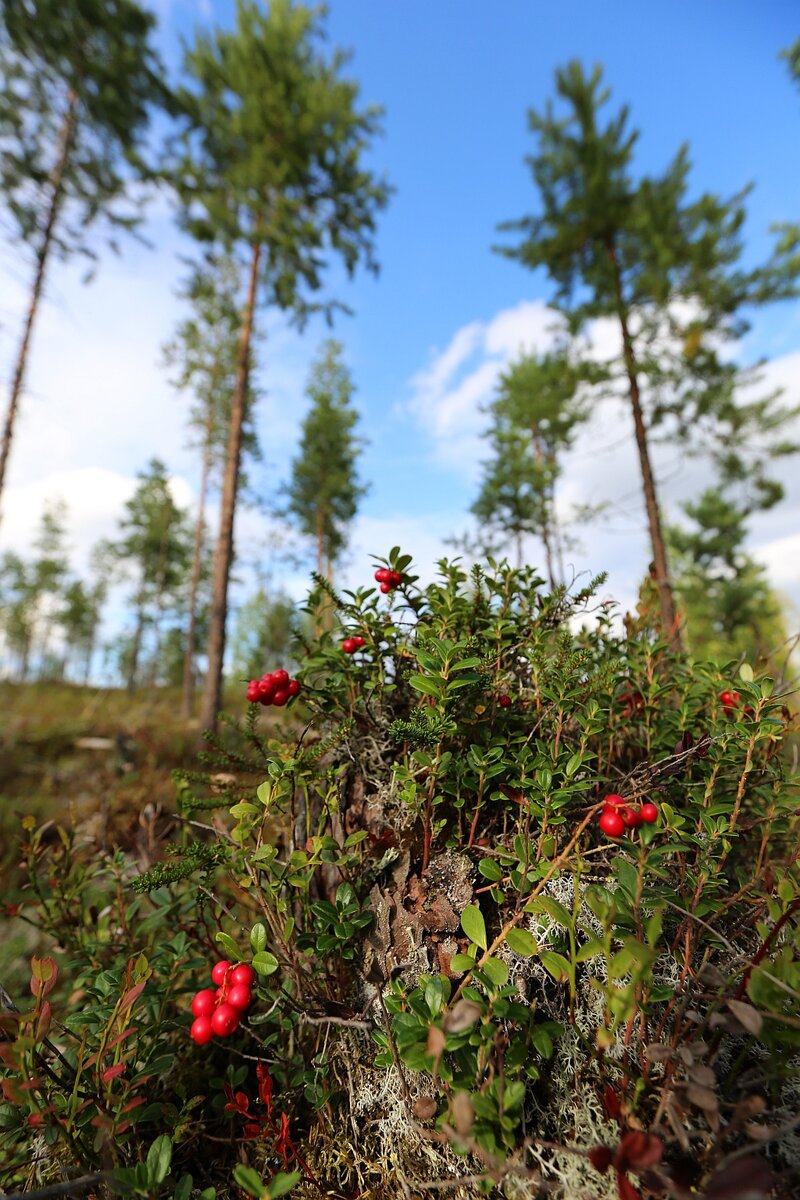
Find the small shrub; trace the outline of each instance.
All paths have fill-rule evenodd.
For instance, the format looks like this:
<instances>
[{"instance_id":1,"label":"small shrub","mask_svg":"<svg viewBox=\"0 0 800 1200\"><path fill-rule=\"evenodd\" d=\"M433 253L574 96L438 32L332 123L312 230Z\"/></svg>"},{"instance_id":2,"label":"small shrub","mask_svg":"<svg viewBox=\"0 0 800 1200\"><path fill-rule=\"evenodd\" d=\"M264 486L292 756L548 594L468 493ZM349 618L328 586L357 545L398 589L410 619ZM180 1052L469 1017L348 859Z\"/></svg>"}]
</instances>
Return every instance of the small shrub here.
<instances>
[{"instance_id":1,"label":"small shrub","mask_svg":"<svg viewBox=\"0 0 800 1200\"><path fill-rule=\"evenodd\" d=\"M800 1182L795 1110L800 1089L797 826L789 747L796 730L781 687L742 662L719 668L674 656L640 618L620 634L592 586L548 595L536 573L492 562L467 574L458 563L441 562L437 581L422 590L397 549L380 568L400 574L400 584L339 595L321 579L308 607L338 614L339 626L296 652L302 691L266 736L257 704L218 740L206 773L182 773L177 784L182 835L155 870L136 878L124 856L86 861L68 833L28 828L23 848L28 873L18 912L50 939L46 956L33 959L30 1002L4 1017L0 1135L15 1184L45 1182L65 1169L109 1171L109 1185L148 1195L232 1194L361 1197L411 1196L433 1182L454 1196L670 1197L764 1197ZM195 1046L189 1038L191 998L222 958L251 963L258 976L252 1005L233 1034Z\"/></svg>"}]
</instances>

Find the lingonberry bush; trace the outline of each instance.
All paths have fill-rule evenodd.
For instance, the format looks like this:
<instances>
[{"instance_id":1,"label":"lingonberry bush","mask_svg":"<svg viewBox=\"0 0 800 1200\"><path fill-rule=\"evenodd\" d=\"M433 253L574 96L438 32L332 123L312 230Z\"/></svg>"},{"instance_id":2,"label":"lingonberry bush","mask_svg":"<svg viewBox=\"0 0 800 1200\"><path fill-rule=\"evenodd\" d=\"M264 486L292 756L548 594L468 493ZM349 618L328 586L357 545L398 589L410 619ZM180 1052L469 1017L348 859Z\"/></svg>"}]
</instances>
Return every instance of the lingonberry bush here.
<instances>
[{"instance_id":1,"label":"lingonberry bush","mask_svg":"<svg viewBox=\"0 0 800 1200\"><path fill-rule=\"evenodd\" d=\"M0 1143L14 1184L43 1184L76 1170L137 1195L333 1197L364 1200L427 1195L633 1200L636 1196L732 1200L793 1194L800 1183L800 977L794 722L786 687L741 662L720 668L677 657L640 618L619 633L611 609L595 600L599 579L580 591L548 593L537 574L491 561L470 571L442 561L436 582L419 589L408 557L393 549L372 585L340 596L321 578L308 607L338 613L338 625L296 654L300 689L280 721L265 716L256 680L246 721L227 723L204 770L179 777L176 840L167 859L140 877L122 855L88 862L70 833L27 827L23 848L28 880L14 904L37 931L28 1000L5 996Z\"/></svg>"}]
</instances>

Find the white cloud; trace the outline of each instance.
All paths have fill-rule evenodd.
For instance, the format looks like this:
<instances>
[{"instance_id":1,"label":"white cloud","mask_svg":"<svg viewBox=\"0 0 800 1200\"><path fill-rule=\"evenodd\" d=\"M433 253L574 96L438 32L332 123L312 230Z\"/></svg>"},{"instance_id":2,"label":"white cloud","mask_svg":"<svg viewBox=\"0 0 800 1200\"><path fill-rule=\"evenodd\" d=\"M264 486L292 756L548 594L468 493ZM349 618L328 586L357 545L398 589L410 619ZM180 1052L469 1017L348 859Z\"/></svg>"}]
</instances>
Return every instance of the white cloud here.
<instances>
[{"instance_id":1,"label":"white cloud","mask_svg":"<svg viewBox=\"0 0 800 1200\"><path fill-rule=\"evenodd\" d=\"M528 301L499 312L488 323L472 322L457 331L446 348L411 380L410 411L433 442L432 455L477 488L481 459L486 455L481 433L486 427L485 406L491 401L500 371L521 351L547 351L558 334L552 311L540 301ZM640 471L627 402L606 401L595 410L564 462L564 473L559 485L558 510L562 520L567 522L574 505L608 503L604 518L578 530L582 547L568 555L576 570L611 570L609 585L625 607L633 604L650 555L641 489ZM795 456L775 461L771 473L785 485L786 499L774 511L753 517L749 547L767 566L772 580L800 597L800 538L795 532L800 525L800 477ZM711 484L707 463L673 442L653 440L651 450L662 506L669 520L681 519L680 504ZM800 352L793 352L765 365L756 396L783 387L788 406L800 399ZM593 321L587 333L594 357L606 360L619 354L619 331L613 319ZM800 443L800 419L786 434ZM463 529L469 522L456 513L456 525ZM529 546L533 555L540 553L533 540Z\"/></svg>"}]
</instances>

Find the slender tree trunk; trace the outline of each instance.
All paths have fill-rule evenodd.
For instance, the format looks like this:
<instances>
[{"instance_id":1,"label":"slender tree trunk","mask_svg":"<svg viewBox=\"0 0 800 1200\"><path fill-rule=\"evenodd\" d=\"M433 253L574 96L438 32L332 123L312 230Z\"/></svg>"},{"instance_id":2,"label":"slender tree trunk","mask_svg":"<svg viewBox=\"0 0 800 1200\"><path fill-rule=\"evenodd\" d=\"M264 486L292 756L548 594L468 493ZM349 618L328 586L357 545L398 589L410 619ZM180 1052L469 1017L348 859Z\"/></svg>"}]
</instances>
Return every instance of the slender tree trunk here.
<instances>
[{"instance_id":1,"label":"slender tree trunk","mask_svg":"<svg viewBox=\"0 0 800 1200\"><path fill-rule=\"evenodd\" d=\"M551 591L555 589L556 584L552 546L550 520L549 499L546 487L542 487L542 521L541 534L545 552L546 566L549 584ZM531 430L534 448L535 461L540 470L542 479L544 482L544 455L542 450L541 441L537 425L534 423Z\"/></svg>"},{"instance_id":2,"label":"slender tree trunk","mask_svg":"<svg viewBox=\"0 0 800 1200\"><path fill-rule=\"evenodd\" d=\"M221 697L228 600L228 586L233 553L233 534L240 465L243 425L246 408L251 343L261 247L259 242L253 247L248 292L239 339L235 385L231 408L222 491L219 533L214 556L208 644L208 664L200 711L200 729L216 730Z\"/></svg>"},{"instance_id":3,"label":"slender tree trunk","mask_svg":"<svg viewBox=\"0 0 800 1200\"><path fill-rule=\"evenodd\" d=\"M49 206L40 244L36 256L36 267L31 295L13 373L8 404L0 444L0 498L2 497L15 422L23 383L34 323L36 318L55 227L63 196L64 177L71 151L75 132L77 96L70 91L60 134L58 156L51 177L51 189Z\"/></svg>"},{"instance_id":4,"label":"slender tree trunk","mask_svg":"<svg viewBox=\"0 0 800 1200\"><path fill-rule=\"evenodd\" d=\"M138 668L144 629L145 615L143 600L141 596L137 602L137 616L126 682L126 687L129 694L134 693L138 672Z\"/></svg>"},{"instance_id":5,"label":"slender tree trunk","mask_svg":"<svg viewBox=\"0 0 800 1200\"><path fill-rule=\"evenodd\" d=\"M194 691L194 667L197 601L202 560L202 551L205 526L205 510L211 459L211 445L212 441L211 422L209 421L203 451L202 466L198 502L198 513L195 531L191 572L186 643L183 668L181 713L185 720L191 719L193 707Z\"/></svg>"},{"instance_id":6,"label":"slender tree trunk","mask_svg":"<svg viewBox=\"0 0 800 1200\"><path fill-rule=\"evenodd\" d=\"M675 650L682 649L680 626L670 578L667 555L649 450L647 432L643 416L635 355L628 325L626 309L622 293L621 273L614 243L609 240L605 245L611 264L618 317L622 335L624 364L629 385L629 394L632 410L653 559L654 577L658 589L661 620L664 633Z\"/></svg>"}]
</instances>

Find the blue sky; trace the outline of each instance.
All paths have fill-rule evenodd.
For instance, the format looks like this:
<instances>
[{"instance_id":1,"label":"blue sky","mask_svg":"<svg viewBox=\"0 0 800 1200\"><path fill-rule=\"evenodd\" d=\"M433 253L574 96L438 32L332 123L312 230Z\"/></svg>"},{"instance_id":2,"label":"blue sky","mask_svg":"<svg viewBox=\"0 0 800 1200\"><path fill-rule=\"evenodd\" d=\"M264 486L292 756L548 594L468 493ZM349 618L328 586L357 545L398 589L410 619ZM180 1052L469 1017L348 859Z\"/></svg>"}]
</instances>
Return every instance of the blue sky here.
<instances>
[{"instance_id":1,"label":"blue sky","mask_svg":"<svg viewBox=\"0 0 800 1200\"><path fill-rule=\"evenodd\" d=\"M341 571L351 583L366 576L368 556L400 541L425 564L444 550L443 537L465 529L479 469L481 406L490 400L496 374L521 345L546 345L548 281L491 252L498 222L531 212L536 199L524 157L535 149L525 115L552 95L554 69L574 57L603 64L614 107L626 101L640 134L636 167L647 173L661 170L685 140L690 144L692 189L731 194L753 181L746 235L746 261L755 263L769 251L769 223L800 218L800 96L778 54L800 34L796 5L785 0L757 6L743 1L655 4L505 0L493 5L451 0L331 0L327 25L331 44L352 48L351 74L361 82L363 101L385 106L384 132L370 159L397 189L378 231L379 280L361 275L350 285L335 272L331 289L356 310L333 330L345 347L369 444L361 464L371 489L354 532L353 554ZM156 249L126 245L121 260L104 254L95 284L82 288L77 267L54 265L34 342L29 387L14 449L0 545L24 548L45 498L59 494L69 505L77 561L95 537L111 533L135 474L153 452L165 458L174 474L176 497L190 505L196 489L197 465L184 448L183 409L158 365L159 349L181 314L173 293L182 273L176 256L186 249L163 199L153 206L146 232ZM649 553L625 414L608 410L566 467L563 502L610 499L611 517L573 556L575 570L608 568L610 593L629 604ZM313 323L300 337L273 314L264 314L262 437L266 464L253 480L265 496L276 496L294 451L308 366L326 330ZM753 531L753 544L780 587L800 598L800 491L789 468L786 505ZM775 358L772 376L800 398L800 315L794 303L763 314L739 351L743 359ZM191 38L194 25L229 24L234 6L226 0L158 0L160 48L171 67L178 68L180 37ZM0 368L6 380L22 314L28 266L19 249L6 243L0 253ZM296 594L303 591L306 571L280 564L269 549L260 517L246 513L238 525L244 558L270 567ZM668 507L703 485L702 471L663 452L658 461Z\"/></svg>"}]
</instances>

